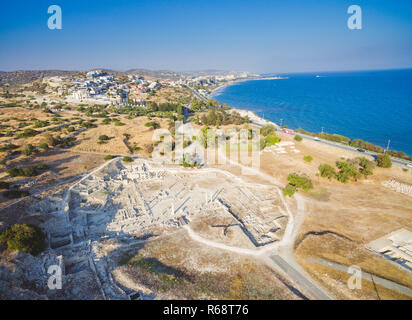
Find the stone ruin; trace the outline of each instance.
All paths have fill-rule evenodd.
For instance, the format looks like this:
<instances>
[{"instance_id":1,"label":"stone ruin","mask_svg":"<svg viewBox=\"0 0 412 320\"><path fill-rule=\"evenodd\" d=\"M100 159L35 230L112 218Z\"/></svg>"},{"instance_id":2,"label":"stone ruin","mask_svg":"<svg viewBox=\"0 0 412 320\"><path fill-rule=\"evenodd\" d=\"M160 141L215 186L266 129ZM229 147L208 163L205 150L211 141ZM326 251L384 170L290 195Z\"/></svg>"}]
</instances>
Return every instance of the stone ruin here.
<instances>
[{"instance_id":1,"label":"stone ruin","mask_svg":"<svg viewBox=\"0 0 412 320\"><path fill-rule=\"evenodd\" d=\"M136 251L146 239L171 232L189 223L193 218L212 213L233 218L256 247L263 246L281 240L288 221L286 205L279 189L272 186L247 183L225 171L210 168L198 169L185 169L173 166L167 167L146 160L136 159L130 164L125 165L118 158L107 162L104 166L80 180L62 193L53 196L34 204L27 214L42 212L47 218L42 226L47 235L48 250L37 258L26 254L25 263L17 266L22 270L26 268L27 276L38 280L42 285L42 290L34 285L33 294L40 292L36 298L59 298L59 295L71 299L111 299L150 298L141 293L137 293L117 283L111 272L119 265L119 260L127 254ZM47 279L50 275L45 272L47 264L52 260L62 267L64 276L63 289L57 293L47 290ZM33 274L30 270L31 265L37 266ZM8 273L8 281L14 277Z\"/></svg>"}]
</instances>

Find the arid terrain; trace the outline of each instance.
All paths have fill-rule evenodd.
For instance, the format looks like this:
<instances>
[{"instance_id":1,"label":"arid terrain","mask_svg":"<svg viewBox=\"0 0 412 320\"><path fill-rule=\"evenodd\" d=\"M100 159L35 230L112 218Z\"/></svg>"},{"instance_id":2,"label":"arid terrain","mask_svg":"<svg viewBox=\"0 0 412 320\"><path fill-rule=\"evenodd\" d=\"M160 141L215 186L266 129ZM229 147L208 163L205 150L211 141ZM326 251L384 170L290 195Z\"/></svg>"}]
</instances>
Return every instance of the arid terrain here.
<instances>
[{"instance_id":1,"label":"arid terrain","mask_svg":"<svg viewBox=\"0 0 412 320\"><path fill-rule=\"evenodd\" d=\"M391 168L377 167L372 156L363 156L374 171L369 174L360 174L345 183L321 176L319 166L326 164L336 168L336 162L359 159L363 154L305 138L299 140L274 125L267 134L264 121L247 114L236 114L218 108L215 101L196 98L185 84L167 82L161 77L146 80L135 75L129 77L122 75L108 82L122 88L128 85L145 85L127 102L108 96L112 104L104 105L88 103L75 92L69 103L63 89L81 80L69 78L38 80L1 91L0 107L0 231L17 224L38 226L45 235L45 249L37 255L7 249L7 243L0 244L0 297L4 299L361 299L412 299L412 275L409 258L412 239L395 240L392 250L402 250L395 254L385 247L379 252L372 250L369 244L398 230L412 231L412 169L394 163ZM238 142L231 143L217 152L215 145L211 147L205 134L207 128L228 132L237 137L243 128L250 143L255 136L252 129L261 131L258 135L259 168L240 162ZM47 267L57 264L63 271L62 290L47 288ZM359 266L363 275L360 288L349 288L350 275L348 267ZM286 192L293 173L311 183L307 190L292 185L292 195ZM207 156L214 149L221 162L211 162ZM161 158L169 150L175 158L173 163ZM171 131L171 141L156 130ZM190 161L203 155L202 161ZM181 119L187 124L180 127ZM212 145L218 140L214 135Z\"/></svg>"}]
</instances>

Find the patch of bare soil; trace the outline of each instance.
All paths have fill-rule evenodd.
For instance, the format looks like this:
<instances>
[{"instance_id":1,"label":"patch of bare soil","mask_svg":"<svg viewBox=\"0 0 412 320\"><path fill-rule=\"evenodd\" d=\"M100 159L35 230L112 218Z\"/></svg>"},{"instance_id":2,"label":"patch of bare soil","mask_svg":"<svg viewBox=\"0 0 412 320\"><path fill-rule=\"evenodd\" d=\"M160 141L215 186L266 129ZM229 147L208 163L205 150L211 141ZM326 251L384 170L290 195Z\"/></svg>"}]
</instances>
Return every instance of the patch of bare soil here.
<instances>
[{"instance_id":1,"label":"patch of bare soil","mask_svg":"<svg viewBox=\"0 0 412 320\"><path fill-rule=\"evenodd\" d=\"M185 230L173 235L174 236L150 242L141 249L137 254L125 257L123 266L116 269L114 273L117 281L124 285L149 294L156 294L156 299L293 299L297 298L277 275L261 262L242 256L208 247L192 241L185 232Z\"/></svg>"}]
</instances>

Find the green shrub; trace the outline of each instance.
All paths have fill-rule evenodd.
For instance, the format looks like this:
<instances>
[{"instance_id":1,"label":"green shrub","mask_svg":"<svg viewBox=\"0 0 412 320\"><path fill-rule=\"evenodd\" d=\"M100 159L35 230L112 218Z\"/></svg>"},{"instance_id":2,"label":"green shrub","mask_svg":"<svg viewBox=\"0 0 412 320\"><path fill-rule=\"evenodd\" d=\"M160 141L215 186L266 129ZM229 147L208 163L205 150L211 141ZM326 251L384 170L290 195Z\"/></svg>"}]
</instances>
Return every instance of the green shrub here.
<instances>
[{"instance_id":1,"label":"green shrub","mask_svg":"<svg viewBox=\"0 0 412 320\"><path fill-rule=\"evenodd\" d=\"M378 154L376 162L378 167L386 168L390 168L392 165L392 161L389 155L385 153L386 154Z\"/></svg>"},{"instance_id":2,"label":"green shrub","mask_svg":"<svg viewBox=\"0 0 412 320\"><path fill-rule=\"evenodd\" d=\"M0 147L0 152L4 152L13 150L19 148L19 146L12 144L7 144Z\"/></svg>"},{"instance_id":3,"label":"green shrub","mask_svg":"<svg viewBox=\"0 0 412 320\"><path fill-rule=\"evenodd\" d=\"M270 146L280 142L280 138L275 135L275 134L272 133L267 136L266 135L264 142L265 140L265 146Z\"/></svg>"},{"instance_id":4,"label":"green shrub","mask_svg":"<svg viewBox=\"0 0 412 320\"><path fill-rule=\"evenodd\" d=\"M295 140L299 142L302 141L302 137L299 135L295 135L294 137L294 141Z\"/></svg>"},{"instance_id":5,"label":"green shrub","mask_svg":"<svg viewBox=\"0 0 412 320\"><path fill-rule=\"evenodd\" d=\"M154 121L151 121L144 124L146 125L144 126L149 127L153 127L151 128L156 129L160 128L160 124L158 122Z\"/></svg>"},{"instance_id":6,"label":"green shrub","mask_svg":"<svg viewBox=\"0 0 412 320\"><path fill-rule=\"evenodd\" d=\"M301 189L305 191L307 191L313 188L313 185L311 181L308 176L307 176L303 174L301 175L294 173L293 174L289 174L287 179L290 185L294 186L297 189Z\"/></svg>"},{"instance_id":7,"label":"green shrub","mask_svg":"<svg viewBox=\"0 0 412 320\"><path fill-rule=\"evenodd\" d=\"M310 155L305 155L303 158L303 160L307 162L311 162L313 159L314 158Z\"/></svg>"},{"instance_id":8,"label":"green shrub","mask_svg":"<svg viewBox=\"0 0 412 320\"><path fill-rule=\"evenodd\" d=\"M9 183L4 181L0 181L0 189L9 189L10 185Z\"/></svg>"},{"instance_id":9,"label":"green shrub","mask_svg":"<svg viewBox=\"0 0 412 320\"><path fill-rule=\"evenodd\" d=\"M365 176L371 175L373 174L373 170L375 167L375 163L372 161L364 157L359 157L361 158L357 158L358 164L359 162L360 170L359 168L360 173L364 175Z\"/></svg>"},{"instance_id":10,"label":"green shrub","mask_svg":"<svg viewBox=\"0 0 412 320\"><path fill-rule=\"evenodd\" d=\"M59 143L61 147L70 147L75 145L76 138L74 137L68 137L66 138L62 140L61 139Z\"/></svg>"},{"instance_id":11,"label":"green shrub","mask_svg":"<svg viewBox=\"0 0 412 320\"><path fill-rule=\"evenodd\" d=\"M266 145L265 140L264 139L260 139L260 147L259 145L261 151L263 149L267 146Z\"/></svg>"},{"instance_id":12,"label":"green shrub","mask_svg":"<svg viewBox=\"0 0 412 320\"><path fill-rule=\"evenodd\" d=\"M92 122L93 121L88 120L88 121L81 122L79 126L83 128L87 128L88 129L93 128L97 128L97 125Z\"/></svg>"},{"instance_id":13,"label":"green shrub","mask_svg":"<svg viewBox=\"0 0 412 320\"><path fill-rule=\"evenodd\" d=\"M106 135L100 135L98 139L100 140L98 141L108 141L110 138Z\"/></svg>"},{"instance_id":14,"label":"green shrub","mask_svg":"<svg viewBox=\"0 0 412 320\"><path fill-rule=\"evenodd\" d=\"M260 133L264 136L266 137L268 135L275 132L276 130L274 126L269 124L268 124L266 125L265 125L261 128Z\"/></svg>"},{"instance_id":15,"label":"green shrub","mask_svg":"<svg viewBox=\"0 0 412 320\"><path fill-rule=\"evenodd\" d=\"M119 121L120 120L115 120L114 122L115 126L124 126L125 124Z\"/></svg>"},{"instance_id":16,"label":"green shrub","mask_svg":"<svg viewBox=\"0 0 412 320\"><path fill-rule=\"evenodd\" d=\"M132 162L132 161L131 157L127 156L124 156L122 160L125 162Z\"/></svg>"},{"instance_id":17,"label":"green shrub","mask_svg":"<svg viewBox=\"0 0 412 320\"><path fill-rule=\"evenodd\" d=\"M183 154L183 156L180 162L180 164L184 167L195 167L197 165L190 155L188 154Z\"/></svg>"},{"instance_id":18,"label":"green shrub","mask_svg":"<svg viewBox=\"0 0 412 320\"><path fill-rule=\"evenodd\" d=\"M21 133L17 136L19 137L26 138L35 136L41 132L39 132L33 129L29 128L26 129L24 129L23 133Z\"/></svg>"},{"instance_id":19,"label":"green shrub","mask_svg":"<svg viewBox=\"0 0 412 320\"><path fill-rule=\"evenodd\" d=\"M184 140L183 144L183 148L185 148L191 145L192 141L188 140Z\"/></svg>"},{"instance_id":20,"label":"green shrub","mask_svg":"<svg viewBox=\"0 0 412 320\"><path fill-rule=\"evenodd\" d=\"M18 169L16 168L12 168L7 170L6 172L10 175L14 177L21 176L27 176L25 177L35 176L37 173L35 169L31 167L27 167L25 168Z\"/></svg>"},{"instance_id":21,"label":"green shrub","mask_svg":"<svg viewBox=\"0 0 412 320\"><path fill-rule=\"evenodd\" d=\"M111 155L110 155L106 155L104 158L105 161L111 160L115 157Z\"/></svg>"},{"instance_id":22,"label":"green shrub","mask_svg":"<svg viewBox=\"0 0 412 320\"><path fill-rule=\"evenodd\" d=\"M11 199L22 198L23 198L29 195L29 192L24 190L25 191L20 190L12 189L14 190L10 190L6 191L3 193L4 197Z\"/></svg>"},{"instance_id":23,"label":"green shrub","mask_svg":"<svg viewBox=\"0 0 412 320\"><path fill-rule=\"evenodd\" d=\"M23 149L22 150L22 154L26 156L30 156L33 152L34 154L35 149L30 143L28 146Z\"/></svg>"},{"instance_id":24,"label":"green shrub","mask_svg":"<svg viewBox=\"0 0 412 320\"><path fill-rule=\"evenodd\" d=\"M296 187L290 184L288 184L283 190L283 194L286 196L292 197L297 190Z\"/></svg>"},{"instance_id":25,"label":"green shrub","mask_svg":"<svg viewBox=\"0 0 412 320\"><path fill-rule=\"evenodd\" d=\"M331 165L327 164L323 164L319 166L319 169L321 177L324 177L329 179L330 180L336 177L336 171Z\"/></svg>"},{"instance_id":26,"label":"green shrub","mask_svg":"<svg viewBox=\"0 0 412 320\"><path fill-rule=\"evenodd\" d=\"M361 175L359 171L355 168L355 162L353 161L337 161L336 164L339 170L336 177L338 181L344 183L348 182L350 178L352 178L356 181L360 176Z\"/></svg>"},{"instance_id":27,"label":"green shrub","mask_svg":"<svg viewBox=\"0 0 412 320\"><path fill-rule=\"evenodd\" d=\"M40 164L36 166L35 169L40 170L47 170L49 167L47 165L43 164Z\"/></svg>"},{"instance_id":28,"label":"green shrub","mask_svg":"<svg viewBox=\"0 0 412 320\"><path fill-rule=\"evenodd\" d=\"M29 253L33 255L37 255L45 249L45 234L39 227L31 225L23 224L15 224L3 230L0 234L0 243L7 245L8 250L13 251L19 251Z\"/></svg>"},{"instance_id":29,"label":"green shrub","mask_svg":"<svg viewBox=\"0 0 412 320\"><path fill-rule=\"evenodd\" d=\"M40 143L38 147L43 150L48 150L49 146L47 143L43 142L44 143Z\"/></svg>"},{"instance_id":30,"label":"green shrub","mask_svg":"<svg viewBox=\"0 0 412 320\"><path fill-rule=\"evenodd\" d=\"M49 125L48 121L35 120L33 128L41 128L45 127Z\"/></svg>"}]
</instances>

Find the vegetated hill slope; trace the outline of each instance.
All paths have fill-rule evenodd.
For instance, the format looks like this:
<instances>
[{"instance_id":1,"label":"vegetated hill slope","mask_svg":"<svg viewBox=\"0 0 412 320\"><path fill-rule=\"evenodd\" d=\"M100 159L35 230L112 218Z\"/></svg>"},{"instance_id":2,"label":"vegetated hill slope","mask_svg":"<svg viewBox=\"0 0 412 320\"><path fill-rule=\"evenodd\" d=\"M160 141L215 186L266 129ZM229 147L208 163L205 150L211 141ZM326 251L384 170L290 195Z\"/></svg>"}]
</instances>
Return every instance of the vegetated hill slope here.
<instances>
[{"instance_id":1,"label":"vegetated hill slope","mask_svg":"<svg viewBox=\"0 0 412 320\"><path fill-rule=\"evenodd\" d=\"M11 85L22 84L28 83L45 77L59 76L73 74L78 72L76 71L50 70L17 70L19 71L5 72L0 71L0 85L3 85L7 84Z\"/></svg>"}]
</instances>

